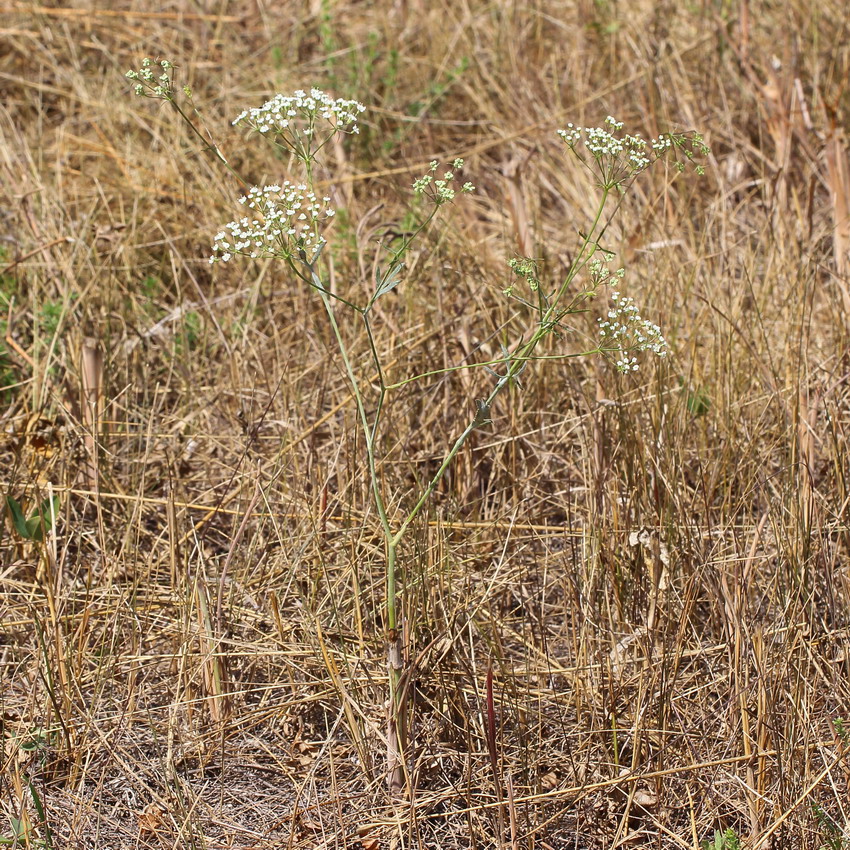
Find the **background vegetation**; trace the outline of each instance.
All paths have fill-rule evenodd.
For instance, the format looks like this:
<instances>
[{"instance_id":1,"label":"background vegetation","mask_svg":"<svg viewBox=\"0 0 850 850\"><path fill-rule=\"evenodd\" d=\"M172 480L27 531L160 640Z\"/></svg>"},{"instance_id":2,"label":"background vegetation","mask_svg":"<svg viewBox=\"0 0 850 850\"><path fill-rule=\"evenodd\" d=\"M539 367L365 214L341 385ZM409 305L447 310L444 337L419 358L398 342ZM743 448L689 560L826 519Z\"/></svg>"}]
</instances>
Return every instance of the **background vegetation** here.
<instances>
[{"instance_id":1,"label":"background vegetation","mask_svg":"<svg viewBox=\"0 0 850 850\"><path fill-rule=\"evenodd\" d=\"M731 829L746 849L848 847L848 512L850 176L846 139L850 61L846 8L837 0L663 2L418 0L72 4L6 4L0 30L0 385L5 523L0 541L1 841L59 848L487 848L733 847ZM288 163L230 126L233 116L277 93L314 85L367 104L360 135L327 152L321 174L338 210L331 246L336 291L365 294L378 250L411 225L411 184L429 160L462 157L477 192L457 203L412 259L397 293L380 301L380 347L396 378L496 356L512 307L503 296L509 255L537 256L547 276L563 274L595 198L593 187L553 133L568 121L595 127L609 113L644 133L698 129L712 148L707 177L694 181L657 168L642 178L606 239L628 271L624 287L661 325L675 353L626 377L595 360L532 368L468 445L402 552L402 602L410 667L412 802L388 802L383 767L386 680L380 554L350 397L318 299L271 264L207 264L212 236L232 216L238 188L168 108L132 97L124 72L146 55L172 58L222 152L255 182L284 179ZM382 472L393 503L404 505L470 415L487 375L471 370L411 386L393 409ZM552 350L580 350L593 319L581 320ZM494 735L488 747L487 666L492 663ZM369 363L354 323L341 314L355 350Z\"/></svg>"}]
</instances>

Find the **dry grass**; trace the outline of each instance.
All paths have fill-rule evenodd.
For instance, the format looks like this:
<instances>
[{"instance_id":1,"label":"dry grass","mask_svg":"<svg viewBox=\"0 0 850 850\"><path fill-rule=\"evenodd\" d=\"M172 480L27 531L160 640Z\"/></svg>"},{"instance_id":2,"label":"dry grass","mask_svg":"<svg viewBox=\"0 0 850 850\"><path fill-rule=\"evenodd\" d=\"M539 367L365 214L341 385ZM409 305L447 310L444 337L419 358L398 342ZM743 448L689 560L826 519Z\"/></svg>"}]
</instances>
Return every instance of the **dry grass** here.
<instances>
[{"instance_id":1,"label":"dry grass","mask_svg":"<svg viewBox=\"0 0 850 850\"><path fill-rule=\"evenodd\" d=\"M532 848L697 847L717 829L734 828L746 848L841 848L848 817L848 742L835 724L850 720L847 255L847 16L842 2L450 2L185 3L75 4L73 9L6 4L0 31L0 233L4 330L2 400L4 491L28 508L57 493L58 518L44 545L21 539L7 522L0 544L0 656L3 745L0 834L59 848ZM561 273L594 201L591 185L562 155L552 130L568 121L597 124L608 112L645 132L698 128L714 148L708 176L697 182L657 171L641 182L607 240L628 265L627 284L675 345L674 357L627 380L588 360L529 370L524 390L501 400L491 429L477 432L404 548L402 601L410 666L412 803L388 802L383 773L386 673L383 651L381 550L350 399L318 301L270 265L208 266L210 237L230 215L237 190L169 110L131 97L122 73L148 54L177 61L220 148L255 181L287 167L229 126L229 118L275 91L316 84L370 106L364 133L324 163L340 215L332 254L338 292L365 293L380 234L403 223L411 181L430 158L463 156L478 188L423 245L398 296L384 298L379 344L395 379L497 353L502 327L511 328L504 257L515 250L537 254L553 277ZM469 415L484 375L465 371L397 394L381 452L390 504L404 506ZM487 664L493 663L495 766L488 750ZM352 321L342 326L365 365L365 345Z\"/></svg>"}]
</instances>

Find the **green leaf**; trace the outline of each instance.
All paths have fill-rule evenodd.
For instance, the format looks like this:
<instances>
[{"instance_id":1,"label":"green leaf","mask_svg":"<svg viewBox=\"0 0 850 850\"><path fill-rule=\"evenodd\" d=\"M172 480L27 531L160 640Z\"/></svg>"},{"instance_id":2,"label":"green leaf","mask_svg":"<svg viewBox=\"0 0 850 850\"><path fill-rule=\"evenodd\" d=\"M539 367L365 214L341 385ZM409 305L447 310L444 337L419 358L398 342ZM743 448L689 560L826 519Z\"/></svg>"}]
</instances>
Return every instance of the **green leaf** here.
<instances>
[{"instance_id":1,"label":"green leaf","mask_svg":"<svg viewBox=\"0 0 850 850\"><path fill-rule=\"evenodd\" d=\"M401 281L399 275L404 266L404 263L397 263L390 268L384 275L376 274L377 289L372 299L372 302L396 288Z\"/></svg>"},{"instance_id":2,"label":"green leaf","mask_svg":"<svg viewBox=\"0 0 850 850\"><path fill-rule=\"evenodd\" d=\"M299 251L299 258L304 268L308 270L314 287L323 292L327 292L327 288L315 270L317 264L321 253L325 246L323 242L316 251L312 260L308 262L306 258L306 254L303 250Z\"/></svg>"},{"instance_id":3,"label":"green leaf","mask_svg":"<svg viewBox=\"0 0 850 850\"><path fill-rule=\"evenodd\" d=\"M6 501L7 507L11 515L14 526L17 531L22 538L27 539L31 537L27 523L20 505L13 497L6 495Z\"/></svg>"},{"instance_id":4,"label":"green leaf","mask_svg":"<svg viewBox=\"0 0 850 850\"><path fill-rule=\"evenodd\" d=\"M51 501L50 498L43 500L38 510L27 521L27 526L30 531L30 539L37 541L42 541L45 532L50 530L53 526L53 520L57 513L60 501L58 495L54 495Z\"/></svg>"},{"instance_id":5,"label":"green leaf","mask_svg":"<svg viewBox=\"0 0 850 850\"><path fill-rule=\"evenodd\" d=\"M364 312L368 311L380 297L395 289L401 281L399 275L404 266L403 262L394 262L387 271L381 272L376 268L375 275L376 290L372 296Z\"/></svg>"},{"instance_id":6,"label":"green leaf","mask_svg":"<svg viewBox=\"0 0 850 850\"><path fill-rule=\"evenodd\" d=\"M687 401L687 407L689 412L696 416L700 416L706 414L709 410L711 406L711 401L706 391L702 387L688 394Z\"/></svg>"},{"instance_id":7,"label":"green leaf","mask_svg":"<svg viewBox=\"0 0 850 850\"><path fill-rule=\"evenodd\" d=\"M740 850L739 842L736 833L731 828L723 832L716 829L713 842L706 840L702 842L702 846L703 850Z\"/></svg>"},{"instance_id":8,"label":"green leaf","mask_svg":"<svg viewBox=\"0 0 850 850\"><path fill-rule=\"evenodd\" d=\"M41 827L43 828L45 836L44 844L48 849L53 847L53 840L52 832L48 823L44 807L40 797L37 791L29 777L27 777L26 781L31 794L36 811L39 817Z\"/></svg>"},{"instance_id":9,"label":"green leaf","mask_svg":"<svg viewBox=\"0 0 850 850\"><path fill-rule=\"evenodd\" d=\"M19 502L10 496L6 496L6 504L12 518L14 526L20 536L24 539L38 542L42 540L45 532L52 528L54 516L57 514L60 501L59 495L54 495L52 499L44 499L37 510L27 520Z\"/></svg>"},{"instance_id":10,"label":"green leaf","mask_svg":"<svg viewBox=\"0 0 850 850\"><path fill-rule=\"evenodd\" d=\"M11 834L0 836L0 844L5 845L12 845L26 840L28 831L26 825L23 819L9 816L10 825L12 830Z\"/></svg>"},{"instance_id":11,"label":"green leaf","mask_svg":"<svg viewBox=\"0 0 850 850\"><path fill-rule=\"evenodd\" d=\"M315 287L322 291L328 291L324 283L318 274L316 274L311 268L311 275L312 281Z\"/></svg>"},{"instance_id":12,"label":"green leaf","mask_svg":"<svg viewBox=\"0 0 850 850\"><path fill-rule=\"evenodd\" d=\"M680 376L678 379L679 386L686 392L686 406L689 412L695 416L700 416L704 415L710 410L712 402L707 390L703 387L698 387L694 389L690 389L684 376Z\"/></svg>"}]
</instances>

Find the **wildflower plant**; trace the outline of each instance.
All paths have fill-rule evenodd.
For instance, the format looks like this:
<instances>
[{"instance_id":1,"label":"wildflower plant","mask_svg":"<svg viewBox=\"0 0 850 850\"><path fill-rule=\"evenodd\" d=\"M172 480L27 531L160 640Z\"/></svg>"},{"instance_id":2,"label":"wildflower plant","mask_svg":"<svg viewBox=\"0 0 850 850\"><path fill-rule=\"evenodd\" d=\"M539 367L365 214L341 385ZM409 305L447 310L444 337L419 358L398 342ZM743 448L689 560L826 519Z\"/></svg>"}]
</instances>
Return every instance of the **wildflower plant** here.
<instances>
[{"instance_id":1,"label":"wildflower plant","mask_svg":"<svg viewBox=\"0 0 850 850\"><path fill-rule=\"evenodd\" d=\"M666 135L645 142L639 134L623 133L623 124L609 117L601 129L568 127L558 132L569 152L595 173L601 191L596 213L563 280L545 281L536 258L514 257L507 261L514 279L504 294L529 308L529 327L513 345L504 345L499 358L478 364L492 379L488 394L475 400L466 427L457 435L436 470L407 509L386 505L377 456L383 413L395 390L407 384L471 365L449 367L389 383L374 337L372 309L377 300L402 284L406 253L442 209L475 188L460 177L465 162L460 157L441 167L438 161L431 162L426 173L412 183L412 192L423 212L420 223L398 241L384 262L377 264L372 291L361 305L332 293L322 256L334 210L327 195L318 197L312 175L317 153L338 134L355 134L365 106L353 100L338 99L315 88L275 97L259 107L245 110L234 120L292 154L302 170L301 180L248 188L239 200L245 213L224 225L214 237L210 263L232 262L238 258L279 260L320 298L337 344L340 360L350 384L363 437L371 494L383 535L386 553L384 614L390 691L387 734L389 785L394 794L404 787L405 707L397 574L398 553L402 540L473 431L491 423L493 403L508 386L521 388L520 377L531 361L552 359L536 354L541 341L551 334L565 336L567 316L588 310L587 303L604 288L612 290L610 310L598 320L599 340L586 354L604 354L622 372L634 372L641 352L664 356L668 347L659 328L641 316L631 298L616 290L626 272L610 266L615 256L598 244L610 221L609 198L613 192L622 194L638 175L660 160L681 152L685 162L708 150L698 135ZM140 70L127 73L141 96L160 98L173 104L199 137L204 138L177 101L170 62L159 61L159 76L147 59ZM377 380L357 373L336 319L338 309L350 309L358 316L369 345ZM226 160L214 144L207 147L226 165ZM569 352L555 357L581 356Z\"/></svg>"},{"instance_id":2,"label":"wildflower plant","mask_svg":"<svg viewBox=\"0 0 850 850\"><path fill-rule=\"evenodd\" d=\"M242 185L246 185L240 176L232 169L227 160L215 144L209 141L195 122L201 117L192 104L191 109L195 120L187 113L180 101L177 90L174 86L174 73L177 67L174 63L167 59L152 59L146 56L141 62L140 68L127 70L125 77L134 83L134 94L139 97L162 100L174 108L195 136L202 142L204 149L210 151L231 173ZM184 85L181 90L188 102L192 103L192 91L188 85Z\"/></svg>"},{"instance_id":3,"label":"wildflower plant","mask_svg":"<svg viewBox=\"0 0 850 850\"><path fill-rule=\"evenodd\" d=\"M464 160L457 157L451 164L451 169L443 173L442 177L434 177L439 167L438 161L432 161L429 166L429 172L413 182L413 194L418 197L428 197L436 207L452 202L456 196L455 180L456 181L455 171L463 168ZM473 183L467 182L460 187L460 192L467 193L474 191Z\"/></svg>"},{"instance_id":4,"label":"wildflower plant","mask_svg":"<svg viewBox=\"0 0 850 850\"><path fill-rule=\"evenodd\" d=\"M612 309L608 311L607 316L598 320L600 336L604 346L612 342L615 346L610 349L622 355L615 365L621 371L634 371L638 369L637 356L629 356L629 352L651 351L660 357L666 356L668 349L667 343L657 325L641 317L632 297L624 296L615 291L611 295Z\"/></svg>"}]
</instances>

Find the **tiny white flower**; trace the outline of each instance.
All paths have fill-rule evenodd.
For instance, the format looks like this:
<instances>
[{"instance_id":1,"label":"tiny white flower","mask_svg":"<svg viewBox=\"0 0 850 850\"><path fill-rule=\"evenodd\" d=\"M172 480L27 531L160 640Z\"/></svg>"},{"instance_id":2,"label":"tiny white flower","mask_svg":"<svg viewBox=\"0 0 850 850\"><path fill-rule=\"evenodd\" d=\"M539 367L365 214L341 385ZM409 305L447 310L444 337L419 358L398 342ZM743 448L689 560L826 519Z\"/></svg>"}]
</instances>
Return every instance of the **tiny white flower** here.
<instances>
[{"instance_id":1,"label":"tiny white flower","mask_svg":"<svg viewBox=\"0 0 850 850\"><path fill-rule=\"evenodd\" d=\"M282 186L252 187L245 196L239 198L240 203L258 212L260 217L252 219L245 218L227 223L214 239L212 261L221 260L226 262L236 256L272 258L288 258L303 251L309 262L315 257L316 250L325 240L311 231L311 225L303 224L300 233L295 225L300 222L314 221L314 228L322 221L333 216L335 210L319 204L314 193L306 191L306 187L294 187L286 181ZM305 208L310 210L310 216L300 210Z\"/></svg>"},{"instance_id":2,"label":"tiny white flower","mask_svg":"<svg viewBox=\"0 0 850 850\"><path fill-rule=\"evenodd\" d=\"M617 351L622 355L615 362L615 366L620 372L637 371L638 363L634 353L649 351L661 357L665 356L668 350L668 345L657 325L641 317L631 298L614 291L610 296L614 307L607 312L607 318L600 318L598 322L599 332L604 348Z\"/></svg>"},{"instance_id":3,"label":"tiny white flower","mask_svg":"<svg viewBox=\"0 0 850 850\"><path fill-rule=\"evenodd\" d=\"M338 132L355 134L359 132L357 121L359 115L365 111L365 106L357 101L333 97L318 89L313 88L309 96L299 89L292 95L279 94L261 106L243 111L232 121L234 125L243 123L262 134L270 134L278 137L283 144L300 156L307 159L330 138ZM318 122L323 122L327 125L321 130ZM313 141L319 135L319 141Z\"/></svg>"}]
</instances>

